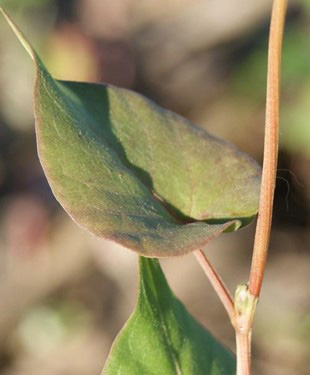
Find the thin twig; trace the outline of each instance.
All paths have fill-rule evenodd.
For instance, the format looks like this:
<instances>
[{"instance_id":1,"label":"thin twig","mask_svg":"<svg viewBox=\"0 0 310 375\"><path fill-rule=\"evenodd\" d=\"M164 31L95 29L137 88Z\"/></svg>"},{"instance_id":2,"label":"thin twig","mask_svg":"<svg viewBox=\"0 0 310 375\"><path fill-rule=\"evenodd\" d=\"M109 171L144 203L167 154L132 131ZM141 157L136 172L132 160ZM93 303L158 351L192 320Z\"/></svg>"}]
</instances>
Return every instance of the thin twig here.
<instances>
[{"instance_id":1,"label":"thin twig","mask_svg":"<svg viewBox=\"0 0 310 375\"><path fill-rule=\"evenodd\" d=\"M281 65L282 43L287 4L287 0L274 0L272 13L269 42L268 66L267 85L266 112L264 152L264 157L261 188L259 211L255 237L252 261L249 283L249 289L252 295L259 297L266 263L271 227L273 203L275 186L278 151L279 121L280 76Z\"/></svg>"},{"instance_id":2,"label":"thin twig","mask_svg":"<svg viewBox=\"0 0 310 375\"><path fill-rule=\"evenodd\" d=\"M210 262L205 254L202 250L198 250L194 252L194 254L198 261L208 278L210 282L222 303L227 312L230 319L233 323L235 314L234 309L234 304L233 299L230 293L225 284L219 275Z\"/></svg>"}]
</instances>

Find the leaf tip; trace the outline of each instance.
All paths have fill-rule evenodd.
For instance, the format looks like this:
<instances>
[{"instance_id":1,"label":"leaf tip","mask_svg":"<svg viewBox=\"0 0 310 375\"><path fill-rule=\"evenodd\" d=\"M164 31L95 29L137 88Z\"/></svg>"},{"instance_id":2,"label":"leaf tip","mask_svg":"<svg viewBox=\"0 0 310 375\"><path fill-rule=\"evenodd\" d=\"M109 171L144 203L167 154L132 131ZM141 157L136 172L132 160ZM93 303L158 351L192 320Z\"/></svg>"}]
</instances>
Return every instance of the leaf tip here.
<instances>
[{"instance_id":1,"label":"leaf tip","mask_svg":"<svg viewBox=\"0 0 310 375\"><path fill-rule=\"evenodd\" d=\"M18 27L12 19L7 13L4 9L4 8L0 6L0 11L7 22L14 32L21 43L32 59L34 61L36 61L36 58L34 50L31 45Z\"/></svg>"}]
</instances>

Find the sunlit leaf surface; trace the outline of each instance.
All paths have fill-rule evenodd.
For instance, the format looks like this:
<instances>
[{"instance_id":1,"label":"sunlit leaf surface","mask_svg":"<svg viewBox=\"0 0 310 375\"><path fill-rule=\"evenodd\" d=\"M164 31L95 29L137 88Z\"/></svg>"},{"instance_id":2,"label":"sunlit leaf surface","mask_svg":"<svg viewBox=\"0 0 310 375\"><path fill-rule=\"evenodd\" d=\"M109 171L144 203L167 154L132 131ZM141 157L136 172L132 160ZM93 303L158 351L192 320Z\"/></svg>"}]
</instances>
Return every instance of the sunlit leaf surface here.
<instances>
[{"instance_id":1,"label":"sunlit leaf surface","mask_svg":"<svg viewBox=\"0 0 310 375\"><path fill-rule=\"evenodd\" d=\"M183 305L172 293L157 260L140 257L140 286L138 302L133 314L117 338L113 346L102 375L235 375L235 361L233 355L226 349L188 313Z\"/></svg>"},{"instance_id":2,"label":"sunlit leaf surface","mask_svg":"<svg viewBox=\"0 0 310 375\"><path fill-rule=\"evenodd\" d=\"M233 146L210 135L176 114L161 108L143 96L131 91L107 85L59 81L52 78L31 46L10 19L6 17L19 39L35 62L36 70L36 80L34 98L38 151L41 163L56 198L72 218L81 226L97 236L113 240L144 255L157 257L180 255L205 246L208 241L227 229L233 230L250 221L257 212L259 196L260 170L256 163Z\"/></svg>"}]
</instances>

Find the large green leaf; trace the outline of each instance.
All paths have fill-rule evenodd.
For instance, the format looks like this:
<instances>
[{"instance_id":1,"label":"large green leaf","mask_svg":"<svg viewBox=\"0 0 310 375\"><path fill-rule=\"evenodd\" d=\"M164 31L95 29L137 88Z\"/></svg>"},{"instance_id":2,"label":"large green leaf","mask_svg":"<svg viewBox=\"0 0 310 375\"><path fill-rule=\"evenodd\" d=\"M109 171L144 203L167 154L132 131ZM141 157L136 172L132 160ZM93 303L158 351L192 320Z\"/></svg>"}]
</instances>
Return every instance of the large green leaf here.
<instances>
[{"instance_id":1,"label":"large green leaf","mask_svg":"<svg viewBox=\"0 0 310 375\"><path fill-rule=\"evenodd\" d=\"M138 302L133 314L115 341L102 375L235 375L235 362L231 353L215 340L213 336L208 332L188 313L183 305L172 293L157 260L140 257L140 286Z\"/></svg>"},{"instance_id":2,"label":"large green leaf","mask_svg":"<svg viewBox=\"0 0 310 375\"><path fill-rule=\"evenodd\" d=\"M52 78L31 46L11 20L4 14L9 23L36 64L36 78L34 98L38 151L41 163L55 196L72 218L82 227L98 236L113 240L146 256L169 256L183 254L205 246L208 241L228 229L235 229L251 220L258 210L260 178L260 170L256 163L233 146L212 136L194 126L182 117L163 109L137 93L107 85L59 81Z\"/></svg>"}]
</instances>

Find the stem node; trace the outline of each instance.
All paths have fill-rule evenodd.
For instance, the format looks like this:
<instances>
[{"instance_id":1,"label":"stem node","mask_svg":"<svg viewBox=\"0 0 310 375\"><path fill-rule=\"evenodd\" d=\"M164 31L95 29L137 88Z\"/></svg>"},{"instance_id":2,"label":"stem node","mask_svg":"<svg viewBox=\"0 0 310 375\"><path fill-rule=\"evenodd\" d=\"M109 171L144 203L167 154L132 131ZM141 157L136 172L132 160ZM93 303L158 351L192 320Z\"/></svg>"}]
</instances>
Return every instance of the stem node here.
<instances>
[{"instance_id":1,"label":"stem node","mask_svg":"<svg viewBox=\"0 0 310 375\"><path fill-rule=\"evenodd\" d=\"M235 310L235 315L234 326L236 330L242 334L246 334L251 331L253 319L255 312L257 304L258 298L251 294L247 284L242 284L237 287L235 294L234 304Z\"/></svg>"}]
</instances>

